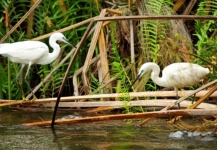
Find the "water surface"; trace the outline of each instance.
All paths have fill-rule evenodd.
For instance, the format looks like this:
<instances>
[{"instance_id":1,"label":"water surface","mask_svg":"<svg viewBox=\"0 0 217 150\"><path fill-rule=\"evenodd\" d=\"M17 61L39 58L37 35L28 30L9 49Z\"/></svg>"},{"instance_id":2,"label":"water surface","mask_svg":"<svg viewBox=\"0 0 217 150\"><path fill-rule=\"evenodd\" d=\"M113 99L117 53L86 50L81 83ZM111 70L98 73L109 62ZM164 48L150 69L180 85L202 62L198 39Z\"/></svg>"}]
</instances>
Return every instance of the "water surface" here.
<instances>
[{"instance_id":1,"label":"water surface","mask_svg":"<svg viewBox=\"0 0 217 150\"><path fill-rule=\"evenodd\" d=\"M44 150L42 149L51 150L120 150L142 150L146 149L159 150L193 149L198 150L214 150L217 146L216 140L204 142L199 139L170 139L169 135L172 131L166 128L166 119L156 119L148 124L140 128L135 126L140 120L131 120L98 122L78 124L62 125L56 125L54 131L49 127L27 127L20 124L43 120L50 120L52 116L52 112L38 112L18 111L14 112L10 111L8 112L0 112L0 149L9 150L17 149L21 150L30 149L32 150L37 149ZM58 118L73 112L65 112L63 113L58 113Z\"/></svg>"}]
</instances>

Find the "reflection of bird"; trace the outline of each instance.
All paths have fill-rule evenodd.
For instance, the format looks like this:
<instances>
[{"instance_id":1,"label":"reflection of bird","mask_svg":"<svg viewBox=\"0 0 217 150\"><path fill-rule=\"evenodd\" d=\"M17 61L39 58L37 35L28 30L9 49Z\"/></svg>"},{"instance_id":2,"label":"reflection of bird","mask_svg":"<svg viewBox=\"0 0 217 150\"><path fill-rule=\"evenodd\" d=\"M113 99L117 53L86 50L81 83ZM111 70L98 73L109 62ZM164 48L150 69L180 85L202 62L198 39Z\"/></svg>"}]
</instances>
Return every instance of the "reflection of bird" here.
<instances>
[{"instance_id":1,"label":"reflection of bird","mask_svg":"<svg viewBox=\"0 0 217 150\"><path fill-rule=\"evenodd\" d=\"M164 87L172 87L175 89L177 98L178 98L178 88L189 86L193 85L197 83L209 73L209 69L207 68L202 67L196 64L188 63L175 63L168 66L163 69L162 73L162 77L159 77L160 71L160 69L158 65L154 63L150 62L146 62L148 63L144 63L140 69L138 74L132 85L136 82L137 79L141 77L144 73L149 72L151 72L151 77L154 82L158 85Z\"/></svg>"},{"instance_id":2,"label":"reflection of bird","mask_svg":"<svg viewBox=\"0 0 217 150\"><path fill-rule=\"evenodd\" d=\"M32 64L39 64L43 65L48 64L54 61L58 56L60 52L60 45L55 42L60 41L67 43L71 45L66 39L64 35L61 33L55 32L57 33L54 33L50 36L49 41L50 46L53 48L53 52L51 53L49 53L49 49L47 45L46 44L39 41L23 41L19 42L11 43L0 44L0 55L7 57L13 62L22 64L20 71L17 76L16 78L17 80L23 70L24 66L28 64L28 68L25 77L25 81L27 77ZM28 82L27 83L29 86Z\"/></svg>"}]
</instances>

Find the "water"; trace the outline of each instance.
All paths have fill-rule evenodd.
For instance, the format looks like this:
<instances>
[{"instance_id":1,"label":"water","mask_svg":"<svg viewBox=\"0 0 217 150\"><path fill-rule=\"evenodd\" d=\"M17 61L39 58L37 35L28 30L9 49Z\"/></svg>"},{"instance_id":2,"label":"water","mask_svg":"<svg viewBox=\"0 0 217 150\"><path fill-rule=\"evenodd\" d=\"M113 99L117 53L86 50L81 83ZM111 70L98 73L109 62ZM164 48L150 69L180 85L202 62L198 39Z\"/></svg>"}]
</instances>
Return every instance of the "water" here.
<instances>
[{"instance_id":1,"label":"water","mask_svg":"<svg viewBox=\"0 0 217 150\"><path fill-rule=\"evenodd\" d=\"M55 130L53 130L49 127L27 127L20 124L24 123L37 121L44 120L50 120L52 116L52 112L28 112L19 111L15 112L0 112L0 149L9 150L15 150L13 149L22 150L45 150L114 150L142 150L146 149L157 150L176 150L180 149L203 150L207 149L212 150L216 149L217 145L216 140L207 142L204 142L198 139L170 139L168 135L172 132L165 128L166 124L166 121L161 119L155 120L145 126L140 128L135 126L138 122L138 120L128 121L113 121L89 123L81 124L59 125L55 126ZM64 112L64 114L58 114L60 118L60 116L68 114L73 112Z\"/></svg>"}]
</instances>

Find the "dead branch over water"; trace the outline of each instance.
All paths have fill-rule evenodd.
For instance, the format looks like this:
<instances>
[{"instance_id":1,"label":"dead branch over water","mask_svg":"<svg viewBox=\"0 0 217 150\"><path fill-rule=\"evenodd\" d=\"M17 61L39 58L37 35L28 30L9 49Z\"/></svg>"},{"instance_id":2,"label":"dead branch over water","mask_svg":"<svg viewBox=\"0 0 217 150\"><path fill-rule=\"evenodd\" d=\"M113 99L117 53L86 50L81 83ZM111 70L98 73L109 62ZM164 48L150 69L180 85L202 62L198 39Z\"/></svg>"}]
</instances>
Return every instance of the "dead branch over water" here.
<instances>
[{"instance_id":1,"label":"dead branch over water","mask_svg":"<svg viewBox=\"0 0 217 150\"><path fill-rule=\"evenodd\" d=\"M192 116L196 115L201 116L213 115L217 115L217 113L216 109L214 110L202 110L198 109L200 110L171 110L154 112L140 113L129 114L111 115L102 116L92 117L79 118L73 119L57 120L55 121L55 125L62 124L66 124L81 123L85 123L101 121L117 120L130 119L135 119L147 117L157 117L174 116L178 115L187 116ZM51 122L50 120L49 121L26 123L22 125L29 126L50 126Z\"/></svg>"}]
</instances>

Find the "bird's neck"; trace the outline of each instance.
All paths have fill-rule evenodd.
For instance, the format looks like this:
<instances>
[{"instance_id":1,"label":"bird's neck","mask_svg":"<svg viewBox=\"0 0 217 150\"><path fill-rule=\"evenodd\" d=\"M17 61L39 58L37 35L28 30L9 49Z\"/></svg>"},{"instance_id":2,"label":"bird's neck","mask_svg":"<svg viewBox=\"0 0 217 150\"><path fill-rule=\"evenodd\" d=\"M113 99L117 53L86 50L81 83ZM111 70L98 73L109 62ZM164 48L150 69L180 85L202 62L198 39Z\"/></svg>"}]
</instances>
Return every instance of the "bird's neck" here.
<instances>
[{"instance_id":1,"label":"bird's neck","mask_svg":"<svg viewBox=\"0 0 217 150\"><path fill-rule=\"evenodd\" d=\"M56 40L55 40L51 38L50 37L49 42L50 46L53 48L53 52L49 53L49 57L48 55L49 59L46 60L48 61L47 64L48 64L54 61L58 56L60 52L60 48L59 44L56 43Z\"/></svg>"},{"instance_id":2,"label":"bird's neck","mask_svg":"<svg viewBox=\"0 0 217 150\"><path fill-rule=\"evenodd\" d=\"M151 74L151 78L157 85L162 86L164 85L161 83L165 83L164 82L162 77L159 77L160 71L160 67L156 64L153 63L151 66L151 70L152 70Z\"/></svg>"}]
</instances>

